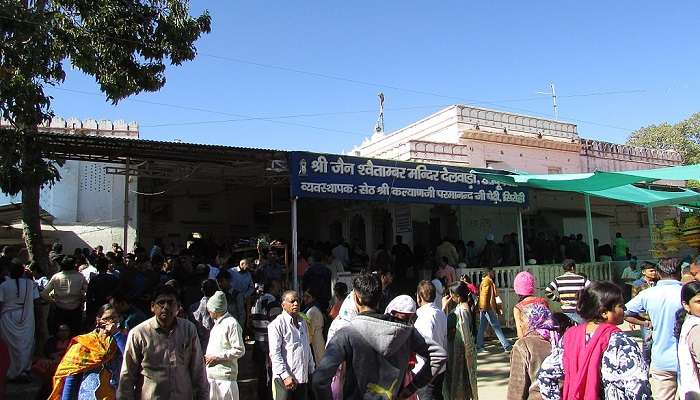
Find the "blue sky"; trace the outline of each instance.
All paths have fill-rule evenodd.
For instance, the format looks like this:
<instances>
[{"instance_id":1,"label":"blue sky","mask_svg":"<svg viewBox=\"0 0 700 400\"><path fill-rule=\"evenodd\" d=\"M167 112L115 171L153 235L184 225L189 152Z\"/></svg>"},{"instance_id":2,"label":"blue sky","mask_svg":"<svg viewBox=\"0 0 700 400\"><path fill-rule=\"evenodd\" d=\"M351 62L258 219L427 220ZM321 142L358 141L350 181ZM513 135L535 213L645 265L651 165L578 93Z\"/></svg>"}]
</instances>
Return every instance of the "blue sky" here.
<instances>
[{"instance_id":1,"label":"blue sky","mask_svg":"<svg viewBox=\"0 0 700 400\"><path fill-rule=\"evenodd\" d=\"M547 90L550 81L555 83L559 96L560 119L578 124L581 136L622 143L633 129L654 123L679 121L700 110L699 2L559 2L393 1L194 1L193 12L207 8L213 17L212 32L197 43L200 56L192 62L168 69L166 86L158 93L141 94L113 106L102 99L92 79L72 70L63 86L47 91L55 97L55 114L65 117L136 120L141 124L141 138L239 146L336 152L347 151L371 134L376 118L377 92L384 91L386 131L393 131L451 104L460 103L551 118L551 98L536 93Z\"/></svg>"}]
</instances>

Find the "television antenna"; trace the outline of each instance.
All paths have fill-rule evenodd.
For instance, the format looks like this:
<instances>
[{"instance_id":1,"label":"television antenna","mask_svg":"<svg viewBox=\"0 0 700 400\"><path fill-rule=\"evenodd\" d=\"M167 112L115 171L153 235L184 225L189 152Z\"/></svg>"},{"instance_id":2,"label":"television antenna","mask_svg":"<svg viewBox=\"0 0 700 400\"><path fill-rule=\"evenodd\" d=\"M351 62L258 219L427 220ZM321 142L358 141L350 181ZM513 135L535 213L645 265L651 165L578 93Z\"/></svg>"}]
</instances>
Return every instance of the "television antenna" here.
<instances>
[{"instance_id":1,"label":"television antenna","mask_svg":"<svg viewBox=\"0 0 700 400\"><path fill-rule=\"evenodd\" d=\"M559 120L558 109L557 101L557 97L554 83L550 81L550 92L542 92L540 91L536 93L539 94L548 95L552 97L553 111L555 120Z\"/></svg>"}]
</instances>

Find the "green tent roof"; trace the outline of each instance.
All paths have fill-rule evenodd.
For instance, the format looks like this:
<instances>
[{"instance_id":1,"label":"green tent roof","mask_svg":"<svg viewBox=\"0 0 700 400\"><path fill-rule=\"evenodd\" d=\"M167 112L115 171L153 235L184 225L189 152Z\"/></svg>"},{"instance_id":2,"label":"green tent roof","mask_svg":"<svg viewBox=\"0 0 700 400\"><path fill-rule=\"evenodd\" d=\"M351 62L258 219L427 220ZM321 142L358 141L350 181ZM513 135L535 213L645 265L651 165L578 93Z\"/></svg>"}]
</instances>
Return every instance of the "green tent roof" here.
<instances>
[{"instance_id":1,"label":"green tent roof","mask_svg":"<svg viewBox=\"0 0 700 400\"><path fill-rule=\"evenodd\" d=\"M597 197L611 199L639 205L646 207L670 206L691 203L700 201L700 193L686 189L682 189L678 191L657 190L641 188L633 185L627 185L598 191L586 191L582 193Z\"/></svg>"},{"instance_id":2,"label":"green tent roof","mask_svg":"<svg viewBox=\"0 0 700 400\"><path fill-rule=\"evenodd\" d=\"M578 192L596 192L620 187L637 183L647 183L659 180L681 180L700 179L700 164L692 165L630 171L608 172L598 171L591 173L565 174L504 174L479 172L475 171L476 174L484 178L508 184L525 186L550 190Z\"/></svg>"}]
</instances>

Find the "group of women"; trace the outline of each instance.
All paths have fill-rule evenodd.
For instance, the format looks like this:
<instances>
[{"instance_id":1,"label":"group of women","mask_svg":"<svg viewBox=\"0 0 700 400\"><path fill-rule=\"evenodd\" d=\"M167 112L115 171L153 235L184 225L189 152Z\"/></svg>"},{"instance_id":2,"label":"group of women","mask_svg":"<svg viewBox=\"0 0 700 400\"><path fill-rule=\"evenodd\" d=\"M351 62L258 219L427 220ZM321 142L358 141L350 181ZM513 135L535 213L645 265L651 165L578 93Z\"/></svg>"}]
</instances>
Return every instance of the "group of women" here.
<instances>
[{"instance_id":1,"label":"group of women","mask_svg":"<svg viewBox=\"0 0 700 400\"><path fill-rule=\"evenodd\" d=\"M549 309L545 300L534 295L534 277L528 272L522 272L515 277L514 287L521 300L514 308L518 339L513 348L508 393L508 400L525 399L543 399L548 400L571 399L591 400L598 399L652 399L647 365L642 356L639 345L617 327L624 322L625 305L622 291L616 284L609 282L593 282L579 293L577 311L585 322L575 325L562 314L553 314ZM678 338L679 380L679 394L681 399L700 399L700 388L698 371L700 367L700 282L691 282L683 287L680 300L684 308L679 312L676 333Z\"/></svg>"}]
</instances>

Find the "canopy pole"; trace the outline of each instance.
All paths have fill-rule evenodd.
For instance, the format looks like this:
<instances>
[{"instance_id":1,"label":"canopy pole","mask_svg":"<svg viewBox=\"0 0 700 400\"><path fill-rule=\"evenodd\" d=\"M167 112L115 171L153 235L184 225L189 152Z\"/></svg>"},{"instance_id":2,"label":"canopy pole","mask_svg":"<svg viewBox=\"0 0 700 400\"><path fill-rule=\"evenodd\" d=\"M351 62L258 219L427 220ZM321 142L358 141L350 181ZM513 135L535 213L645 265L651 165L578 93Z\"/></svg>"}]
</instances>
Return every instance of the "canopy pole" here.
<instances>
[{"instance_id":1,"label":"canopy pole","mask_svg":"<svg viewBox=\"0 0 700 400\"><path fill-rule=\"evenodd\" d=\"M292 255L293 275L294 290L299 290L298 273L298 248L297 215L297 204L298 198L294 196L291 201L291 210L292 242Z\"/></svg>"},{"instance_id":2,"label":"canopy pole","mask_svg":"<svg viewBox=\"0 0 700 400\"><path fill-rule=\"evenodd\" d=\"M655 220L654 216L653 207L648 207L647 210L648 225L650 241L650 249L653 249L655 244L654 241L654 236Z\"/></svg>"},{"instance_id":3,"label":"canopy pole","mask_svg":"<svg viewBox=\"0 0 700 400\"><path fill-rule=\"evenodd\" d=\"M586 194L584 195L585 203L586 218L587 228L587 237L589 248L589 256L590 262L596 262L595 255L595 250L593 230L592 216L590 199L590 195Z\"/></svg>"},{"instance_id":4,"label":"canopy pole","mask_svg":"<svg viewBox=\"0 0 700 400\"><path fill-rule=\"evenodd\" d=\"M130 156L127 156L126 161L125 167L124 182L124 200L123 223L123 244L122 248L124 256L126 256L128 249L128 235L129 213L129 185L130 163Z\"/></svg>"},{"instance_id":5,"label":"canopy pole","mask_svg":"<svg viewBox=\"0 0 700 400\"><path fill-rule=\"evenodd\" d=\"M517 209L517 221L516 219L517 227L518 243L519 257L519 261L521 269L524 270L525 268L525 259L524 238L524 234L522 216L522 210L519 206Z\"/></svg>"}]
</instances>

